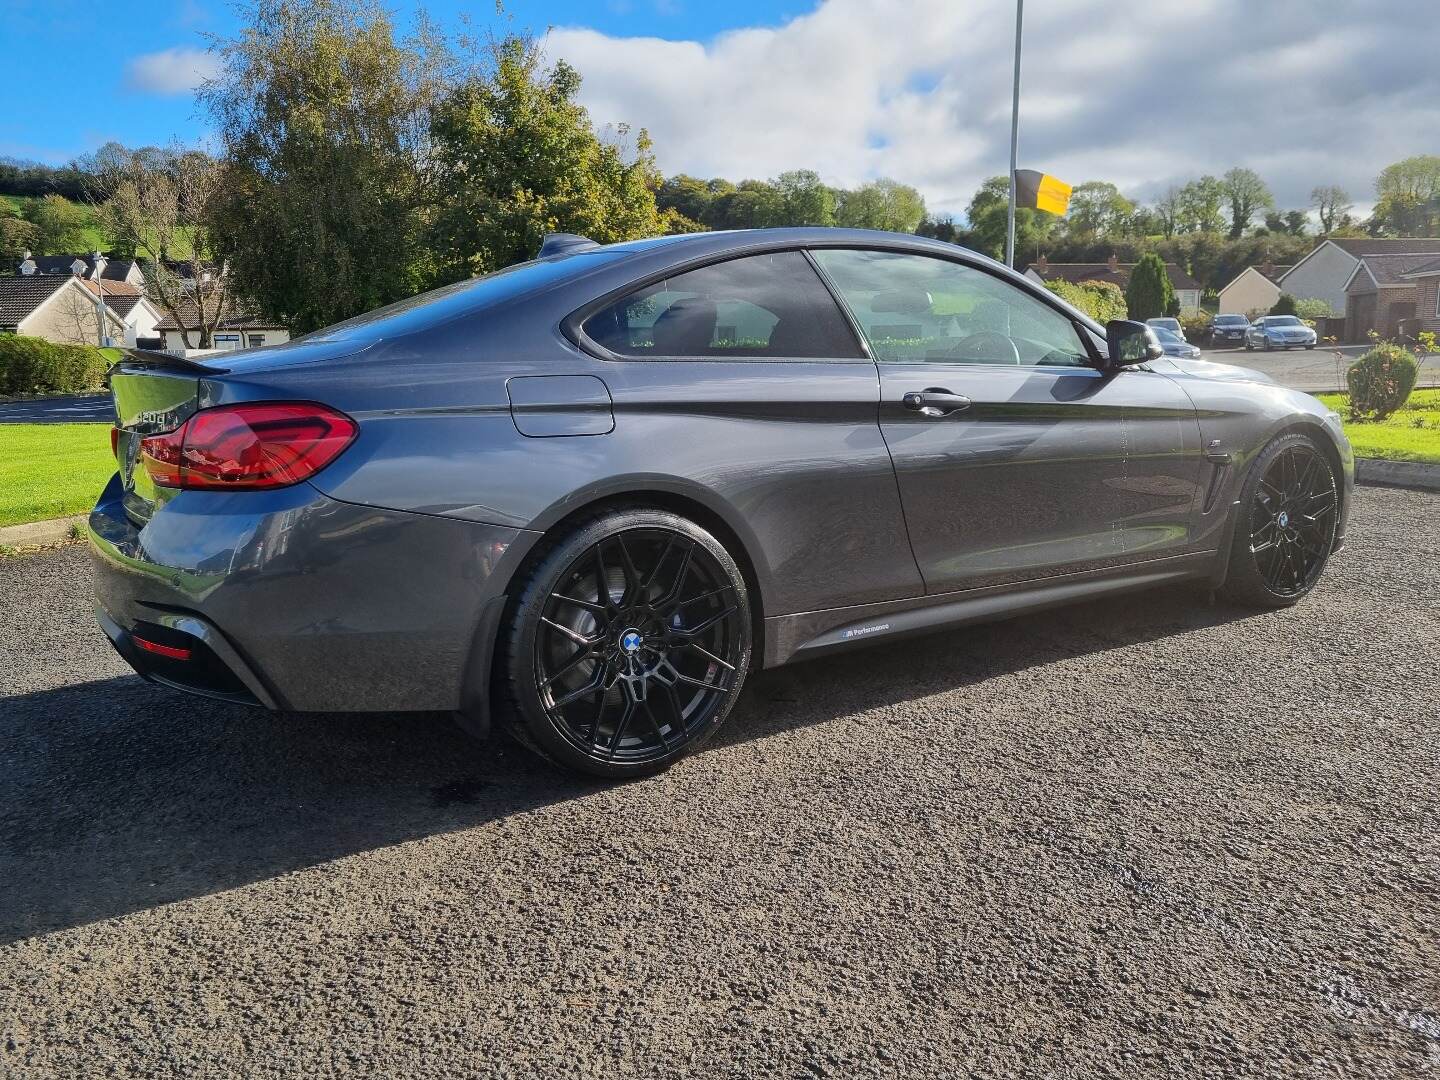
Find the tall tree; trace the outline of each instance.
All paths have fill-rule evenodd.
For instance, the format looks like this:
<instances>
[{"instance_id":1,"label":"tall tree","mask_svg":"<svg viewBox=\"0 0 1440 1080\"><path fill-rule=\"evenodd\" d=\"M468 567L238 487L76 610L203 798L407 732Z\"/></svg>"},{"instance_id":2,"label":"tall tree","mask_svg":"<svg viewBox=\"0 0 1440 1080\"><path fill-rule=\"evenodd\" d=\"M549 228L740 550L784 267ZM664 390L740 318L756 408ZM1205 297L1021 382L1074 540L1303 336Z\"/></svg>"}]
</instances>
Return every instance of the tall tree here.
<instances>
[{"instance_id":1,"label":"tall tree","mask_svg":"<svg viewBox=\"0 0 1440 1080\"><path fill-rule=\"evenodd\" d=\"M1173 237L1181 229L1181 220L1185 207L1181 188L1171 185L1156 202L1154 212L1161 226L1160 232L1167 239Z\"/></svg>"},{"instance_id":2,"label":"tall tree","mask_svg":"<svg viewBox=\"0 0 1440 1080\"><path fill-rule=\"evenodd\" d=\"M1224 194L1230 205L1230 239L1237 239L1242 235L1256 213L1274 207L1274 200L1268 188L1258 174L1247 168L1236 167L1227 171L1222 179Z\"/></svg>"},{"instance_id":3,"label":"tall tree","mask_svg":"<svg viewBox=\"0 0 1440 1080\"><path fill-rule=\"evenodd\" d=\"M1372 219L1372 230L1392 236L1433 236L1440 232L1440 155L1419 155L1388 165L1378 176L1375 183L1377 199Z\"/></svg>"},{"instance_id":4,"label":"tall tree","mask_svg":"<svg viewBox=\"0 0 1440 1080\"><path fill-rule=\"evenodd\" d=\"M32 228L33 245L37 253L52 255L82 253L86 245L86 231L89 224L89 216L85 208L60 195L51 193L45 196L28 208L27 216Z\"/></svg>"},{"instance_id":5,"label":"tall tree","mask_svg":"<svg viewBox=\"0 0 1440 1080\"><path fill-rule=\"evenodd\" d=\"M101 219L119 246L136 252L148 296L179 325L186 348L209 348L220 320L229 312L231 279L220 257L212 225L212 210L220 189L222 165L202 151L175 148L165 152L150 148L129 152L117 148L94 166L95 189L110 196L100 208Z\"/></svg>"},{"instance_id":6,"label":"tall tree","mask_svg":"<svg viewBox=\"0 0 1440 1080\"><path fill-rule=\"evenodd\" d=\"M822 183L818 174L810 170L794 170L782 173L771 182L778 193L780 214L775 225L799 226L804 225L827 226L835 224L836 192Z\"/></svg>"},{"instance_id":7,"label":"tall tree","mask_svg":"<svg viewBox=\"0 0 1440 1080\"><path fill-rule=\"evenodd\" d=\"M841 192L838 196L834 222L845 227L875 229L898 232L913 233L925 216L924 199L916 189L887 178L866 182L856 189Z\"/></svg>"},{"instance_id":8,"label":"tall tree","mask_svg":"<svg viewBox=\"0 0 1440 1080\"><path fill-rule=\"evenodd\" d=\"M1078 239L1125 233L1135 212L1135 204L1124 197L1113 183L1101 181L1090 181L1074 186L1066 218L1067 232L1072 238Z\"/></svg>"},{"instance_id":9,"label":"tall tree","mask_svg":"<svg viewBox=\"0 0 1440 1080\"><path fill-rule=\"evenodd\" d=\"M1179 209L1178 218L1181 232L1219 232L1223 227L1222 206L1227 196L1224 184L1214 177L1208 175L1186 184L1178 194Z\"/></svg>"},{"instance_id":10,"label":"tall tree","mask_svg":"<svg viewBox=\"0 0 1440 1080\"><path fill-rule=\"evenodd\" d=\"M1177 305L1174 290L1164 263L1157 254L1148 253L1141 257L1133 269L1125 293L1126 305L1131 318L1141 320L1170 315Z\"/></svg>"},{"instance_id":11,"label":"tall tree","mask_svg":"<svg viewBox=\"0 0 1440 1080\"><path fill-rule=\"evenodd\" d=\"M1003 258L1006 240L1009 181L1004 175L989 177L973 197L967 209L969 228L961 241L976 250L995 258ZM1049 212L1017 206L1016 215L1016 263L1022 266L1036 256L1052 234L1058 218Z\"/></svg>"},{"instance_id":12,"label":"tall tree","mask_svg":"<svg viewBox=\"0 0 1440 1080\"><path fill-rule=\"evenodd\" d=\"M602 140L593 130L586 110L577 102L580 74L562 60L547 68L536 41L513 34L492 44L488 66L468 78L439 104L432 127L439 175L436 192L439 204L433 233L442 279L487 272L535 256L547 231L578 232L604 243L665 233L666 218L656 205L655 190L660 184L648 134L642 129L633 136L623 124L615 129L613 138Z\"/></svg>"},{"instance_id":13,"label":"tall tree","mask_svg":"<svg viewBox=\"0 0 1440 1080\"><path fill-rule=\"evenodd\" d=\"M1310 194L1310 206L1315 210L1319 223L1321 237L1330 235L1342 218L1346 217L1352 208L1350 196L1343 188L1336 185L1314 187Z\"/></svg>"},{"instance_id":14,"label":"tall tree","mask_svg":"<svg viewBox=\"0 0 1440 1080\"><path fill-rule=\"evenodd\" d=\"M443 86L444 50L424 35L415 42L397 42L389 15L372 0L254 0L239 35L218 44L221 72L199 92L225 151L225 183L215 203L214 220L236 283L263 311L301 333L416 293L434 277L423 243L431 175L429 113Z\"/></svg>"}]
</instances>

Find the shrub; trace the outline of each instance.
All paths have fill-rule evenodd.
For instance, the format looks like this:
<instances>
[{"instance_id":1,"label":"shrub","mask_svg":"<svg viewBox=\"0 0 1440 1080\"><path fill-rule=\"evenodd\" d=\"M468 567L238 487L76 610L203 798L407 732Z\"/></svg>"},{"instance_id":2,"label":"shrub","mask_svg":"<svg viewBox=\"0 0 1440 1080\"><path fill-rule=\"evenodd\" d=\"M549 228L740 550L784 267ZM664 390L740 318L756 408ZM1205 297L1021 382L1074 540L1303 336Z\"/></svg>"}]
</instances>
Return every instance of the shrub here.
<instances>
[{"instance_id":1,"label":"shrub","mask_svg":"<svg viewBox=\"0 0 1440 1080\"><path fill-rule=\"evenodd\" d=\"M1187 339L1192 341L1204 338L1213 315L1203 311L1183 313L1179 318L1182 329Z\"/></svg>"},{"instance_id":2,"label":"shrub","mask_svg":"<svg viewBox=\"0 0 1440 1080\"><path fill-rule=\"evenodd\" d=\"M109 363L103 353L95 346L58 344L37 337L6 335L0 337L0 394L44 393L74 393L101 388Z\"/></svg>"},{"instance_id":3,"label":"shrub","mask_svg":"<svg viewBox=\"0 0 1440 1080\"><path fill-rule=\"evenodd\" d=\"M1328 301L1317 298L1294 298L1294 313L1303 320L1312 321L1324 318L1336 317Z\"/></svg>"},{"instance_id":4,"label":"shrub","mask_svg":"<svg viewBox=\"0 0 1440 1080\"><path fill-rule=\"evenodd\" d=\"M1114 282L1087 281L1077 284L1058 279L1046 283L1046 288L1102 324L1115 319L1126 319L1127 310L1124 294Z\"/></svg>"},{"instance_id":5,"label":"shrub","mask_svg":"<svg viewBox=\"0 0 1440 1080\"><path fill-rule=\"evenodd\" d=\"M1384 420L1404 405L1416 382L1418 367L1415 357L1399 346L1391 343L1381 343L1362 356L1347 372L1346 379L1350 397L1350 409L1353 418Z\"/></svg>"},{"instance_id":6,"label":"shrub","mask_svg":"<svg viewBox=\"0 0 1440 1080\"><path fill-rule=\"evenodd\" d=\"M1297 315L1297 303L1295 297L1287 293L1282 293L1268 313L1274 315Z\"/></svg>"},{"instance_id":7,"label":"shrub","mask_svg":"<svg viewBox=\"0 0 1440 1080\"><path fill-rule=\"evenodd\" d=\"M1132 270L1125 294L1126 304L1132 318L1140 320L1171 315L1172 310L1178 312L1178 302L1164 263L1157 254L1151 252L1142 256Z\"/></svg>"}]
</instances>

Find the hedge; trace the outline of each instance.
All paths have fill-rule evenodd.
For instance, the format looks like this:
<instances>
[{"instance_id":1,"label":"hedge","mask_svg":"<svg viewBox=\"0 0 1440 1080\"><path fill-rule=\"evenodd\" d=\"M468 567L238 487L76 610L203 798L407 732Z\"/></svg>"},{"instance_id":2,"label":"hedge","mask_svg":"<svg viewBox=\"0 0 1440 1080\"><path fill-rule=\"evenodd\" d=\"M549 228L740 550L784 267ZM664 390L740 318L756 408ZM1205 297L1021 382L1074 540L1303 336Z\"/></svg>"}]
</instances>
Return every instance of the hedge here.
<instances>
[{"instance_id":1,"label":"hedge","mask_svg":"<svg viewBox=\"0 0 1440 1080\"><path fill-rule=\"evenodd\" d=\"M96 346L53 343L42 338L0 334L0 394L55 393L75 393L103 388L105 375L110 365L106 354Z\"/></svg>"},{"instance_id":2,"label":"hedge","mask_svg":"<svg viewBox=\"0 0 1440 1080\"><path fill-rule=\"evenodd\" d=\"M1102 324L1115 319L1126 319L1127 309L1124 295L1115 283L1103 281L1087 281L1077 284L1061 279L1046 282L1046 288Z\"/></svg>"}]
</instances>

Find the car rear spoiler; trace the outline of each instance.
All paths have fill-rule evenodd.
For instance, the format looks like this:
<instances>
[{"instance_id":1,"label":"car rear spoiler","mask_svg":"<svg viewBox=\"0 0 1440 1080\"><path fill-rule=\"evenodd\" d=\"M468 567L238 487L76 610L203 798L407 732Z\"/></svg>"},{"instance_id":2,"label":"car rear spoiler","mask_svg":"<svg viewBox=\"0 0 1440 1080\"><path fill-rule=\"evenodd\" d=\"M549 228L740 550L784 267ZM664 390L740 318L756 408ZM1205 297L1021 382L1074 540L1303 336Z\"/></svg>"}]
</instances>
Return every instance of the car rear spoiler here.
<instances>
[{"instance_id":1,"label":"car rear spoiler","mask_svg":"<svg viewBox=\"0 0 1440 1080\"><path fill-rule=\"evenodd\" d=\"M122 358L113 368L139 369L155 371L168 370L199 375L212 374L225 374L230 369L198 360L193 360L163 352L124 347L118 350L122 353Z\"/></svg>"}]
</instances>

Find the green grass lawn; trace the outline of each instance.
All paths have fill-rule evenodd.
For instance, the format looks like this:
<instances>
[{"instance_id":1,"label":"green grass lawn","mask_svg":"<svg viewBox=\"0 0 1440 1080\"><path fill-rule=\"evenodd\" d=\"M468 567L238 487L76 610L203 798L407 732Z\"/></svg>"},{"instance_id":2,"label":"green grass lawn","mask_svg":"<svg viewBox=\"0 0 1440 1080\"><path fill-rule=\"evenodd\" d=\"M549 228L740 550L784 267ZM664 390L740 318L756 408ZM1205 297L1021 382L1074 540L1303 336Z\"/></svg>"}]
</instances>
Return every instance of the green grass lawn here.
<instances>
[{"instance_id":1,"label":"green grass lawn","mask_svg":"<svg viewBox=\"0 0 1440 1080\"><path fill-rule=\"evenodd\" d=\"M1345 419L1344 428L1357 456L1409 461L1440 463L1440 389L1414 390L1406 405L1385 421L1356 423ZM1320 394L1319 399L1344 418L1348 417L1348 394Z\"/></svg>"},{"instance_id":2,"label":"green grass lawn","mask_svg":"<svg viewBox=\"0 0 1440 1080\"><path fill-rule=\"evenodd\" d=\"M104 424L0 424L0 527L65 516L89 510L116 467L109 447L109 427Z\"/></svg>"}]
</instances>

